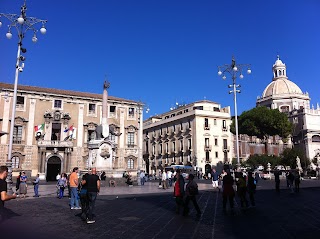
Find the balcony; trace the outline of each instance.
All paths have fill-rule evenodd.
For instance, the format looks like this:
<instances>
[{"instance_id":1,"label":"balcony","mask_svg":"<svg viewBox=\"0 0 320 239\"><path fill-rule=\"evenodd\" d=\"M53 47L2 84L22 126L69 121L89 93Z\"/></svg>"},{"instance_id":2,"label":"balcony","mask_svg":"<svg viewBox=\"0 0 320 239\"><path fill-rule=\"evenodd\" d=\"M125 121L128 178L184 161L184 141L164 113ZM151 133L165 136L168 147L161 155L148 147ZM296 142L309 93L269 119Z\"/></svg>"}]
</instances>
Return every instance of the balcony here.
<instances>
[{"instance_id":1,"label":"balcony","mask_svg":"<svg viewBox=\"0 0 320 239\"><path fill-rule=\"evenodd\" d=\"M223 152L229 152L230 150L230 146L224 146L223 148Z\"/></svg>"},{"instance_id":2,"label":"balcony","mask_svg":"<svg viewBox=\"0 0 320 239\"><path fill-rule=\"evenodd\" d=\"M109 112L109 117L111 118L115 118L116 117L116 113L114 112Z\"/></svg>"},{"instance_id":3,"label":"balcony","mask_svg":"<svg viewBox=\"0 0 320 239\"><path fill-rule=\"evenodd\" d=\"M42 141L38 141L38 146L41 147L73 147L73 142L71 141L65 141L49 140L40 140Z\"/></svg>"},{"instance_id":4,"label":"balcony","mask_svg":"<svg viewBox=\"0 0 320 239\"><path fill-rule=\"evenodd\" d=\"M210 130L210 124L204 124L204 130Z\"/></svg>"},{"instance_id":5,"label":"balcony","mask_svg":"<svg viewBox=\"0 0 320 239\"><path fill-rule=\"evenodd\" d=\"M225 132L229 131L228 130L228 127L222 127L222 131Z\"/></svg>"},{"instance_id":6,"label":"balcony","mask_svg":"<svg viewBox=\"0 0 320 239\"><path fill-rule=\"evenodd\" d=\"M212 146L210 145L205 145L204 148L205 151L211 151L212 150Z\"/></svg>"}]
</instances>

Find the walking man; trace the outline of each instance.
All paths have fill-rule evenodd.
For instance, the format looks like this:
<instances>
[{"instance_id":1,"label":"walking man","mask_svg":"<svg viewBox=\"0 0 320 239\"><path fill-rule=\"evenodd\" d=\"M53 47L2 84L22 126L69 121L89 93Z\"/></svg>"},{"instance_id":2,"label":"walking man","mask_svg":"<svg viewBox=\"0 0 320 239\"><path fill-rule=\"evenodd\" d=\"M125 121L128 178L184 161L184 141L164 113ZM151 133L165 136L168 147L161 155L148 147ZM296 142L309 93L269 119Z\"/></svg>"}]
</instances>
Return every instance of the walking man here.
<instances>
[{"instance_id":1,"label":"walking man","mask_svg":"<svg viewBox=\"0 0 320 239\"><path fill-rule=\"evenodd\" d=\"M78 192L78 183L79 185L78 178L78 167L75 167L73 170L73 171L69 177L69 181L71 194L70 205L71 209L82 209L79 207Z\"/></svg>"},{"instance_id":2,"label":"walking man","mask_svg":"<svg viewBox=\"0 0 320 239\"><path fill-rule=\"evenodd\" d=\"M0 223L1 221L1 220L5 219L6 213L5 214L4 202L9 200L14 199L17 197L15 193L12 195L8 195L7 192L7 184L6 180L8 172L8 170L7 166L0 166Z\"/></svg>"},{"instance_id":3,"label":"walking man","mask_svg":"<svg viewBox=\"0 0 320 239\"><path fill-rule=\"evenodd\" d=\"M280 192L280 174L279 170L277 170L274 172L275 180L275 184L276 192Z\"/></svg>"},{"instance_id":4,"label":"walking man","mask_svg":"<svg viewBox=\"0 0 320 239\"><path fill-rule=\"evenodd\" d=\"M91 173L87 174L86 175L82 181L82 185L86 184L87 192L88 207L87 220L87 224L91 224L96 222L95 221L93 218L93 215L95 204L96 199L98 194L100 190L100 180L98 175L96 175L96 168L92 168L92 169Z\"/></svg>"},{"instance_id":5,"label":"walking man","mask_svg":"<svg viewBox=\"0 0 320 239\"><path fill-rule=\"evenodd\" d=\"M214 189L218 188L218 184L219 176L218 171L217 173L215 167L212 171L212 185Z\"/></svg>"},{"instance_id":6,"label":"walking man","mask_svg":"<svg viewBox=\"0 0 320 239\"><path fill-rule=\"evenodd\" d=\"M39 192L38 194L39 187L40 177L39 179L39 174L37 174L37 176L35 180L33 181L34 189L34 196L32 197L39 197Z\"/></svg>"},{"instance_id":7,"label":"walking man","mask_svg":"<svg viewBox=\"0 0 320 239\"><path fill-rule=\"evenodd\" d=\"M193 174L189 174L189 181L187 185L186 186L186 197L185 202L183 215L186 216L188 215L189 211L188 205L190 200L192 201L195 208L197 212L197 216L199 216L201 215L201 211L197 202L196 195L198 195L198 186L196 182L194 180L194 176Z\"/></svg>"},{"instance_id":8,"label":"walking man","mask_svg":"<svg viewBox=\"0 0 320 239\"><path fill-rule=\"evenodd\" d=\"M140 174L141 185L143 186L145 182L145 175L144 171L141 171Z\"/></svg>"}]
</instances>

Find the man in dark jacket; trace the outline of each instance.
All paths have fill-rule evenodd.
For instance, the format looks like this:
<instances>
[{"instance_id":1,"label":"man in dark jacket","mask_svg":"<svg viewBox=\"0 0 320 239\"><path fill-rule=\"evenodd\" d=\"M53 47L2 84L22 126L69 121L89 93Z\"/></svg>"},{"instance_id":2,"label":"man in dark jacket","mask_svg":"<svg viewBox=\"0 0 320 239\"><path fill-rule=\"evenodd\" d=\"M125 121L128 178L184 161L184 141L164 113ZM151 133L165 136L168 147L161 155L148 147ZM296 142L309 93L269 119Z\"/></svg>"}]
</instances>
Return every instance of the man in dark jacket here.
<instances>
[{"instance_id":1,"label":"man in dark jacket","mask_svg":"<svg viewBox=\"0 0 320 239\"><path fill-rule=\"evenodd\" d=\"M189 178L188 176L189 181L186 186L186 197L185 202L183 215L186 216L188 215L189 211L188 205L190 200L192 201L195 208L197 212L197 216L199 216L201 215L201 211L198 205L197 201L196 196L198 193L198 186L196 182L194 180L194 176L193 174L189 174Z\"/></svg>"},{"instance_id":2,"label":"man in dark jacket","mask_svg":"<svg viewBox=\"0 0 320 239\"><path fill-rule=\"evenodd\" d=\"M229 199L230 208L233 209L234 205L234 198L235 194L233 186L234 184L234 180L232 176L231 175L230 171L227 171L227 176L226 174L223 178L223 209L225 212L226 208L227 202Z\"/></svg>"},{"instance_id":3,"label":"man in dark jacket","mask_svg":"<svg viewBox=\"0 0 320 239\"><path fill-rule=\"evenodd\" d=\"M176 200L176 213L179 214L180 212L180 208L184 206L183 198L185 193L184 188L185 182L183 177L181 174L181 170L177 168L176 173L174 180L175 181L174 192L174 196Z\"/></svg>"}]
</instances>

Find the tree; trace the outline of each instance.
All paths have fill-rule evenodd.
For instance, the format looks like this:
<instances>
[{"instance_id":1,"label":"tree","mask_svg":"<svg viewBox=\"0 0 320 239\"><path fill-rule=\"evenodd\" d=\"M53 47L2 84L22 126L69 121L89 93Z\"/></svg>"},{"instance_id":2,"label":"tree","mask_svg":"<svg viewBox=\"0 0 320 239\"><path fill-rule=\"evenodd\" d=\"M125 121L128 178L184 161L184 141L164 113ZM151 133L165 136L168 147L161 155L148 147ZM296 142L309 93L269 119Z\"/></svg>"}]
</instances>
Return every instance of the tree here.
<instances>
[{"instance_id":1,"label":"tree","mask_svg":"<svg viewBox=\"0 0 320 239\"><path fill-rule=\"evenodd\" d=\"M245 164L250 166L253 168L257 168L257 166L261 165L265 168L263 169L267 169L267 164L269 163L271 164L271 168L275 167L275 166L280 164L280 157L274 156L263 155L259 155L255 154L257 155L251 155L245 162Z\"/></svg>"},{"instance_id":2,"label":"tree","mask_svg":"<svg viewBox=\"0 0 320 239\"><path fill-rule=\"evenodd\" d=\"M244 111L238 118L238 126L239 134L246 134L249 136L255 136L262 140L265 144L265 154L267 154L267 140L269 136L273 136L278 135L282 138L283 141L286 141L288 136L291 134L293 127L288 119L286 114L281 112L277 109L270 109L263 106L259 106L248 111ZM231 126L231 132L235 134L235 124L234 119Z\"/></svg>"},{"instance_id":3,"label":"tree","mask_svg":"<svg viewBox=\"0 0 320 239\"><path fill-rule=\"evenodd\" d=\"M297 166L296 161L297 155L300 159L300 160L302 168L306 169L310 164L310 160L305 156L305 154L302 149L296 148L291 148L293 149L288 148L284 150L281 155L281 164L284 166L290 166L291 169L295 169Z\"/></svg>"}]
</instances>

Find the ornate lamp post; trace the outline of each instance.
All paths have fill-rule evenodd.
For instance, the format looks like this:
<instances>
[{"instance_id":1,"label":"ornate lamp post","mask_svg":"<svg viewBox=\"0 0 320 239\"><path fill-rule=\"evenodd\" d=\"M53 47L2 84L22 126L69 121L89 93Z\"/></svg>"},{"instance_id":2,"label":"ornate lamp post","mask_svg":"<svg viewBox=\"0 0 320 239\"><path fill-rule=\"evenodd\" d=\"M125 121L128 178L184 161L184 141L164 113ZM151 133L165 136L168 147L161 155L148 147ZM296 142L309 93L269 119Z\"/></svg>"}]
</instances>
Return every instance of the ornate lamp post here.
<instances>
[{"instance_id":1,"label":"ornate lamp post","mask_svg":"<svg viewBox=\"0 0 320 239\"><path fill-rule=\"evenodd\" d=\"M2 25L1 18L3 17L9 20L8 31L6 34L7 39L12 39L12 35L11 31L13 27L16 28L18 35L18 50L17 55L15 76L14 89L13 102L12 106L11 119L9 140L8 159L7 158L8 174L7 180L8 188L8 192L12 194L12 154L13 136L15 116L16 106L17 89L19 72L23 72L25 57L20 53L26 53L26 49L22 47L22 42L28 30L33 31L32 42L36 43L38 39L36 35L38 30L34 28L34 24L35 25L41 22L42 26L39 31L43 34L47 33L46 32L45 24L48 20L43 20L32 17L27 17L26 12L27 8L26 4L26 0L25 0L24 4L21 8L21 12L19 15L15 14L10 14L0 13L0 28Z\"/></svg>"},{"instance_id":2,"label":"ornate lamp post","mask_svg":"<svg viewBox=\"0 0 320 239\"><path fill-rule=\"evenodd\" d=\"M236 94L241 92L238 88L242 87L241 86L236 84L236 79L238 75L240 79L244 78L243 72L242 74L244 68L247 68L247 74L251 74L250 64L236 64L235 58L233 56L231 65L227 64L220 66L218 66L218 74L220 77L221 75L223 80L226 80L226 73L231 74L232 84L227 86L233 89L229 91L229 94L233 93L234 97L234 106L235 118L236 138L236 142L237 162L237 166L239 169L240 165L239 150L238 129L237 105L237 101Z\"/></svg>"}]
</instances>

